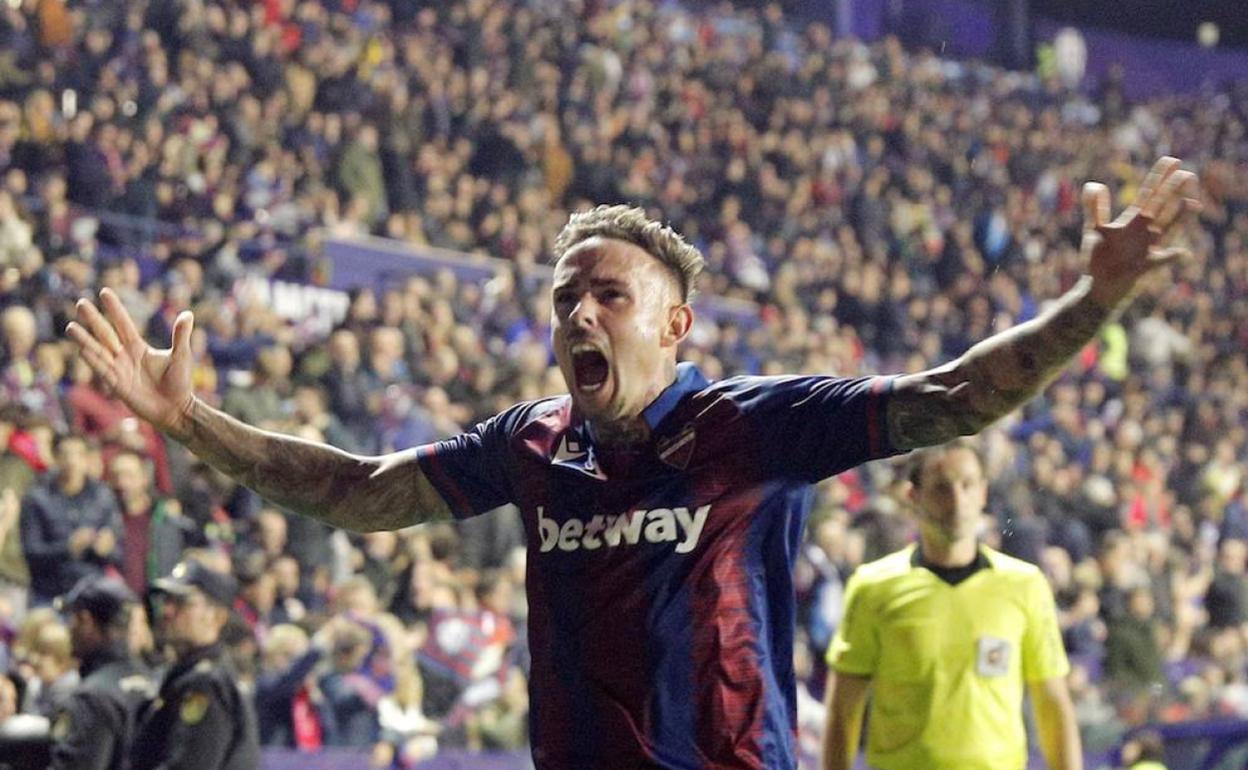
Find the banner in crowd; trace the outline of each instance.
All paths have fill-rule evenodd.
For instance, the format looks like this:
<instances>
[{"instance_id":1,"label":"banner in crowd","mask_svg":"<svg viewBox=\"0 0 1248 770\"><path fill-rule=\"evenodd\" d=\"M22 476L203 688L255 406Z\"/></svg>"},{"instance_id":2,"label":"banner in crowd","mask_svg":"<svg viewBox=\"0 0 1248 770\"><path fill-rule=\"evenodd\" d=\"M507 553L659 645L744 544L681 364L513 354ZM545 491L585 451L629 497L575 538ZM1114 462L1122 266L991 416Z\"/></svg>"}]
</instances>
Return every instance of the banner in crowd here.
<instances>
[{"instance_id":1,"label":"banner in crowd","mask_svg":"<svg viewBox=\"0 0 1248 770\"><path fill-rule=\"evenodd\" d=\"M1242 80L1248 72L1248 52L1199 46L1193 41L1151 39L1102 29L1082 28L1086 51L1086 86L1096 87L1115 66L1131 73L1120 85L1128 98L1139 99L1166 92L1195 92L1207 84ZM871 42L891 33L928 46L946 56L961 58L991 59L999 42L1000 4L970 0L907 0L903 4L884 0L850 0L848 28L860 39ZM1068 25L1041 18L1032 18L1034 43L1053 41L1060 30ZM809 14L837 26L832 16L837 4L814 0L801 0L796 4Z\"/></svg>"}]
</instances>

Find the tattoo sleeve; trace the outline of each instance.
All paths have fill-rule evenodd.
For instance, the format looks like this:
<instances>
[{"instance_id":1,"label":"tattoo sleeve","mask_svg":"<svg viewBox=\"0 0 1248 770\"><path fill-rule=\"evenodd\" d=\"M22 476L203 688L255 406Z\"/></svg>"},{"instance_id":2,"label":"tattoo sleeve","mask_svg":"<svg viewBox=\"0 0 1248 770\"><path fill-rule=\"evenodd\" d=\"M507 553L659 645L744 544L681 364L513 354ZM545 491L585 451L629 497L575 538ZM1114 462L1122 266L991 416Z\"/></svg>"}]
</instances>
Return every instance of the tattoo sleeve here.
<instances>
[{"instance_id":1,"label":"tattoo sleeve","mask_svg":"<svg viewBox=\"0 0 1248 770\"><path fill-rule=\"evenodd\" d=\"M276 504L336 526L356 531L391 530L451 516L447 505L416 464L415 449L376 458L351 455L336 448L254 428L196 400L185 434L170 434L207 463Z\"/></svg>"},{"instance_id":2,"label":"tattoo sleeve","mask_svg":"<svg viewBox=\"0 0 1248 770\"><path fill-rule=\"evenodd\" d=\"M963 435L976 433L1030 399L1052 380L1078 351L1088 344L1114 310L1090 298L1091 279L1086 276L1041 316L981 341L956 360L942 367L899 378L887 407L888 430L894 447L910 449L941 443Z\"/></svg>"}]
</instances>

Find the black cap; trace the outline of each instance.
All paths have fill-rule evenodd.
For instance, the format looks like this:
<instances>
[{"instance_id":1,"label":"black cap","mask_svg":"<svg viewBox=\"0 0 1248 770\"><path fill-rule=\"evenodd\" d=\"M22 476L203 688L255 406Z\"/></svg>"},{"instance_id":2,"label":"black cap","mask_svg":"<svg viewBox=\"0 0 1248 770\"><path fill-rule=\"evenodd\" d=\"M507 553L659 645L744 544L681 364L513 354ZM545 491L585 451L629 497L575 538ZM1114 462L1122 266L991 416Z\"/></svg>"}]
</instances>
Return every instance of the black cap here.
<instances>
[{"instance_id":1,"label":"black cap","mask_svg":"<svg viewBox=\"0 0 1248 770\"><path fill-rule=\"evenodd\" d=\"M89 575L80 579L68 593L56 600L55 605L58 610L66 612L82 609L90 613L100 625L111 625L131 605L138 601L136 596L125 583L116 578L99 575Z\"/></svg>"},{"instance_id":2,"label":"black cap","mask_svg":"<svg viewBox=\"0 0 1248 770\"><path fill-rule=\"evenodd\" d=\"M153 585L156 591L180 597L188 595L192 589L198 589L210 600L219 605L228 608L232 607L237 591L237 583L233 577L213 570L196 561L186 561L177 565L168 577L157 579Z\"/></svg>"}]
</instances>

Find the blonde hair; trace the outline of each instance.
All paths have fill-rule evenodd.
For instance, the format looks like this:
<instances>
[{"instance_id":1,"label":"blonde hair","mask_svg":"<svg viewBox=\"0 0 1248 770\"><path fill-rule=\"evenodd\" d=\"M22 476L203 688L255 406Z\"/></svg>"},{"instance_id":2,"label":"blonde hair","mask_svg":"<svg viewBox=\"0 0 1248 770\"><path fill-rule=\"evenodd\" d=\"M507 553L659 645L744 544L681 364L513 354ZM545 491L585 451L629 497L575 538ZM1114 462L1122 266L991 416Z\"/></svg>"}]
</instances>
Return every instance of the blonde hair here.
<instances>
[{"instance_id":1,"label":"blonde hair","mask_svg":"<svg viewBox=\"0 0 1248 770\"><path fill-rule=\"evenodd\" d=\"M19 627L11 647L15 657L21 657L32 650L44 626L59 623L59 616L55 609L48 607L42 607L29 610Z\"/></svg>"},{"instance_id":2,"label":"blonde hair","mask_svg":"<svg viewBox=\"0 0 1248 770\"><path fill-rule=\"evenodd\" d=\"M308 633L298 626L291 624L285 623L273 626L270 630L266 640L265 649L268 653L297 657L307 651L309 644Z\"/></svg>"},{"instance_id":3,"label":"blonde hair","mask_svg":"<svg viewBox=\"0 0 1248 770\"><path fill-rule=\"evenodd\" d=\"M53 660L60 666L66 666L72 660L72 646L70 633L66 627L58 622L54 622L41 626L32 646L32 652L47 656Z\"/></svg>"},{"instance_id":4,"label":"blonde hair","mask_svg":"<svg viewBox=\"0 0 1248 770\"><path fill-rule=\"evenodd\" d=\"M696 282L706 263L700 252L671 227L649 218L641 208L622 204L611 205L600 205L588 211L573 213L556 238L553 248L553 261L557 262L577 244L594 237L608 238L629 242L643 249L656 258L676 276L680 284L682 301L687 302L696 294Z\"/></svg>"}]
</instances>

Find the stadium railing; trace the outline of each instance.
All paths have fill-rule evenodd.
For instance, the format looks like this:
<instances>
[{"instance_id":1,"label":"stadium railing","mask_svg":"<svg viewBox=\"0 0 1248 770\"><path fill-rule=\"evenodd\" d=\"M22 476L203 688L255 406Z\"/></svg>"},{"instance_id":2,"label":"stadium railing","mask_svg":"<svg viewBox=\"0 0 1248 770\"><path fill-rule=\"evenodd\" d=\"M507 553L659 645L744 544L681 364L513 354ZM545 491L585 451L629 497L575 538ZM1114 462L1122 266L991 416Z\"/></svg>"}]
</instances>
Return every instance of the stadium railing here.
<instances>
[{"instance_id":1,"label":"stadium railing","mask_svg":"<svg viewBox=\"0 0 1248 770\"><path fill-rule=\"evenodd\" d=\"M1147 725L1128 732L1123 739L1123 745L1134 736L1145 730L1154 732L1161 736L1165 747L1165 765L1176 770L1248 770L1248 721L1237 719L1215 719L1176 723Z\"/></svg>"}]
</instances>

